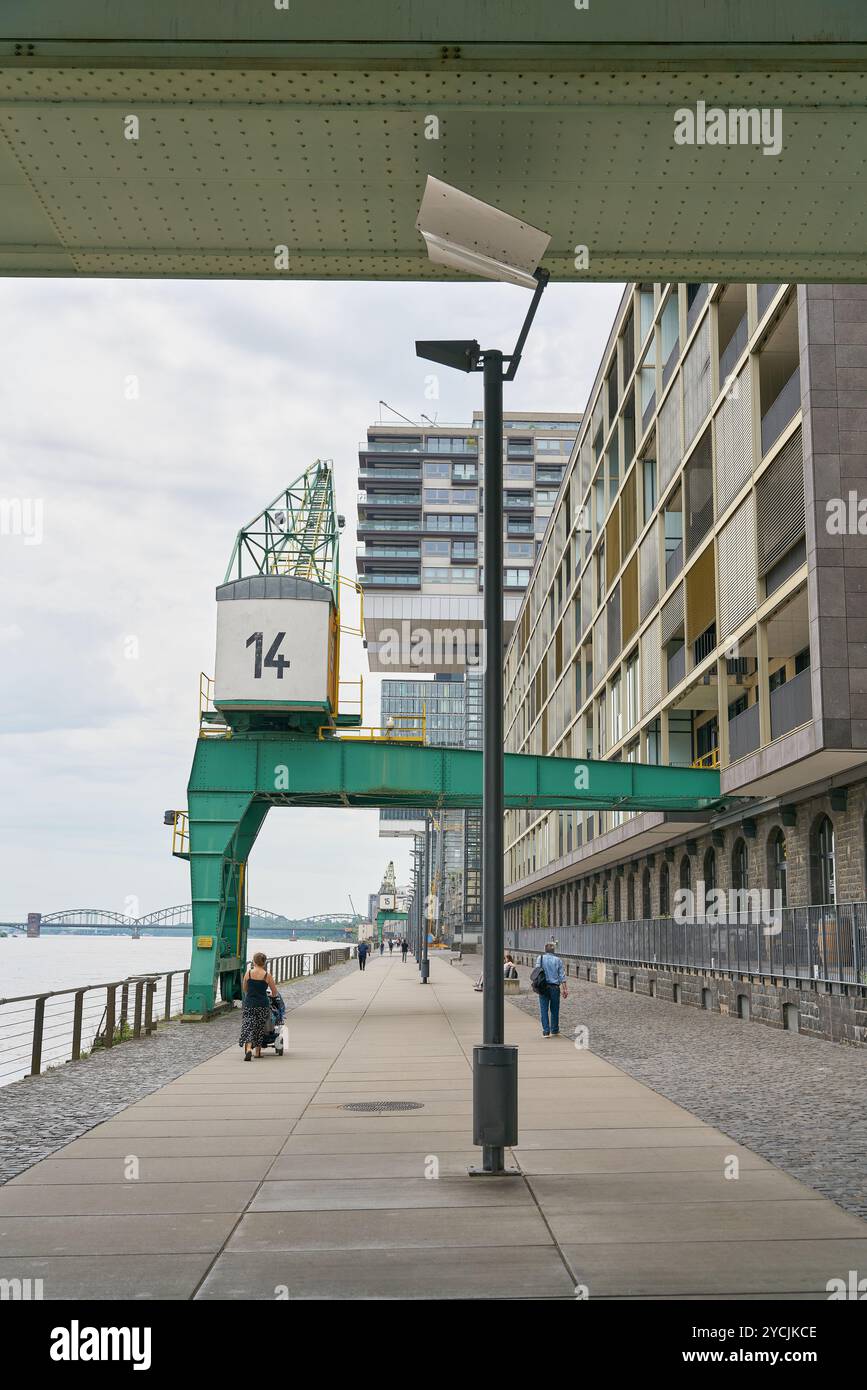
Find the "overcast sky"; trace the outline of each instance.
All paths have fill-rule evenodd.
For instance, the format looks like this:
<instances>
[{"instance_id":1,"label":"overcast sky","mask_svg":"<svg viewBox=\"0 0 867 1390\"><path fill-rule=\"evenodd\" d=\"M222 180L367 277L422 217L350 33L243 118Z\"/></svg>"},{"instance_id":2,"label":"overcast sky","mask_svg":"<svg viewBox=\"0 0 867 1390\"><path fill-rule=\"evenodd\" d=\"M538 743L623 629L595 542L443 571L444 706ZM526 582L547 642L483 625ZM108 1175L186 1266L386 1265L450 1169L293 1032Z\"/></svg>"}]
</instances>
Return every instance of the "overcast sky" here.
<instances>
[{"instance_id":1,"label":"overcast sky","mask_svg":"<svg viewBox=\"0 0 867 1390\"><path fill-rule=\"evenodd\" d=\"M439 401L424 397L427 366L414 357L415 337L472 337L509 351L529 299L525 291L502 285L90 281L2 280L0 499L22 500L25 535L0 522L0 772L3 864L0 920L21 920L27 912L93 906L138 915L189 899L188 866L172 857L162 811L182 805L196 735L199 671L214 672L215 586L222 579L236 531L317 457L334 459L339 509L347 515L341 569L354 575L357 444L378 415L380 397L415 420L423 411L445 422L468 422L481 403L480 377L441 371ZM349 893L362 912L390 856L396 858L399 880L409 879L406 841L379 841L377 812L274 810L251 857L249 901L291 916L349 910ZM582 410L623 288L613 285L551 285L544 298L515 384L506 389L505 409ZM343 641L344 675L366 667L359 639ZM366 678L367 716L378 711L378 681Z\"/></svg>"}]
</instances>

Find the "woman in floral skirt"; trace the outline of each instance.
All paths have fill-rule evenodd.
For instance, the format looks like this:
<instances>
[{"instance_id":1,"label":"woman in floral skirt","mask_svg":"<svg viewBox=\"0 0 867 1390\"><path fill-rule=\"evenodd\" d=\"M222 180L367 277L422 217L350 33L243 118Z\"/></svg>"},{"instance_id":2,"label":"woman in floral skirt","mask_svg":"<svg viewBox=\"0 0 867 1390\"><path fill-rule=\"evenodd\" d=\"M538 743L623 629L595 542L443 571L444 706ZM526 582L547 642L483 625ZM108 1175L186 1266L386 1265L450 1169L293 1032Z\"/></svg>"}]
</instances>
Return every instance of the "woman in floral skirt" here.
<instances>
[{"instance_id":1,"label":"woman in floral skirt","mask_svg":"<svg viewBox=\"0 0 867 1390\"><path fill-rule=\"evenodd\" d=\"M244 995L242 1015L242 1023L239 1044L245 1048L244 1061L252 1060L254 1048L256 1057L260 1057L263 1041L270 1033L272 1028L271 1011L268 990L274 995L278 993L276 984L267 969L267 956L260 952L254 955L252 965L245 974L242 985Z\"/></svg>"}]
</instances>

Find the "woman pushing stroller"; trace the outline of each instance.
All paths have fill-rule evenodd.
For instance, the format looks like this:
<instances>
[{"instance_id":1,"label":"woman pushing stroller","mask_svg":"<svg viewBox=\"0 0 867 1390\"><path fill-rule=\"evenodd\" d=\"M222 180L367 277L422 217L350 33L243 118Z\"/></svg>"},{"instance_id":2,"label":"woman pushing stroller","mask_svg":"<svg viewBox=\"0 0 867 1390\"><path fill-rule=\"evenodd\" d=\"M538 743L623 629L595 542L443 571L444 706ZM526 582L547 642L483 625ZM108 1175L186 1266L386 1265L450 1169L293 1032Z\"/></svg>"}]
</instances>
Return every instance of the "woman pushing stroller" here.
<instances>
[{"instance_id":1,"label":"woman pushing stroller","mask_svg":"<svg viewBox=\"0 0 867 1390\"><path fill-rule=\"evenodd\" d=\"M262 1045L269 1046L273 1029L271 1001L268 990L273 998L278 995L277 985L267 968L267 956L259 951L254 955L252 964L245 974L242 981L243 996L242 1024L239 1042L245 1049L244 1061L252 1060L254 1049L257 1059L262 1057Z\"/></svg>"}]
</instances>

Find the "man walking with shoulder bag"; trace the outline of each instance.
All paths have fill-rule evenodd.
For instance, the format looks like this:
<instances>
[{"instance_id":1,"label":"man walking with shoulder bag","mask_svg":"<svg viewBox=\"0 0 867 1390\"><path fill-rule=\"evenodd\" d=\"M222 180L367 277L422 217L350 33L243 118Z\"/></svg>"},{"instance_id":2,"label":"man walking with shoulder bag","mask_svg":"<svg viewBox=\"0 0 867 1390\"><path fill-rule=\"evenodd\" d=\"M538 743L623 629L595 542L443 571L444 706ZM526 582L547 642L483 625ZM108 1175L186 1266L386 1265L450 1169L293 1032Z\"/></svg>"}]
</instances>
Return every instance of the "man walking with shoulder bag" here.
<instances>
[{"instance_id":1,"label":"man walking with shoulder bag","mask_svg":"<svg viewBox=\"0 0 867 1390\"><path fill-rule=\"evenodd\" d=\"M559 1016L561 993L563 998L568 998L565 969L561 959L555 953L554 942L548 942L531 973L531 986L539 996L541 1024L543 1037L555 1036L559 1035Z\"/></svg>"}]
</instances>

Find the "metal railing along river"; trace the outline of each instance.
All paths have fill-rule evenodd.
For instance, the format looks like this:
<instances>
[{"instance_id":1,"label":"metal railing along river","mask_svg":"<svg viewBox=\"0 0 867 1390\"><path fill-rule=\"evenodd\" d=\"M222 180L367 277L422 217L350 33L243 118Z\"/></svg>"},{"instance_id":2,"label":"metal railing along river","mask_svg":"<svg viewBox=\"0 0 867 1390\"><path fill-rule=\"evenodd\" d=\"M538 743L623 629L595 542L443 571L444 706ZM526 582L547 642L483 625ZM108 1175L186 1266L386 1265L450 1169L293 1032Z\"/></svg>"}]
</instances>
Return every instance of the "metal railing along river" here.
<instances>
[{"instance_id":1,"label":"metal railing along river","mask_svg":"<svg viewBox=\"0 0 867 1390\"><path fill-rule=\"evenodd\" d=\"M188 969L131 976L126 979L9 998L0 998L0 1086L28 1075L32 1076L83 1057L96 1049L111 1048L126 1040L153 1034L159 1021L169 1021L181 1013L188 982ZM319 952L299 953L269 958L269 967L277 984L319 973L347 960L353 948L347 946Z\"/></svg>"}]
</instances>

